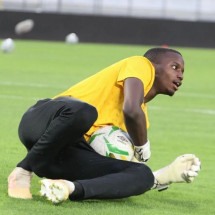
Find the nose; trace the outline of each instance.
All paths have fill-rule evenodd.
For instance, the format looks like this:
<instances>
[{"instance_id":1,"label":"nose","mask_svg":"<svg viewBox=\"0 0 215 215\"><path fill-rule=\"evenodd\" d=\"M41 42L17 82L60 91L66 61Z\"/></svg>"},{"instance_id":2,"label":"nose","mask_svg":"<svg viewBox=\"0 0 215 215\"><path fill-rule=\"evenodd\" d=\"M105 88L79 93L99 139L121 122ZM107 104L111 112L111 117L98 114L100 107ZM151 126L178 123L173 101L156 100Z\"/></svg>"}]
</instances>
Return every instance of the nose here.
<instances>
[{"instance_id":1,"label":"nose","mask_svg":"<svg viewBox=\"0 0 215 215\"><path fill-rule=\"evenodd\" d=\"M183 73L184 72L180 71L178 73L178 77L182 82L183 78Z\"/></svg>"}]
</instances>

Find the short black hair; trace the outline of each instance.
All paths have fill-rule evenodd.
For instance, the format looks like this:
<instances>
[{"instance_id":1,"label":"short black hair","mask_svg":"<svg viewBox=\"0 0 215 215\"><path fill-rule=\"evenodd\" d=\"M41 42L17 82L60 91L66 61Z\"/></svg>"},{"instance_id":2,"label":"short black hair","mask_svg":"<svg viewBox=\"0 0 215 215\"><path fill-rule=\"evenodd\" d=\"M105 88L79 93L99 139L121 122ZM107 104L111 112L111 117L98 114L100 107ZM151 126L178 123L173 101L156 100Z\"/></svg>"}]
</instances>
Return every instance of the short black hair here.
<instances>
[{"instance_id":1,"label":"short black hair","mask_svg":"<svg viewBox=\"0 0 215 215\"><path fill-rule=\"evenodd\" d=\"M158 61L162 55L167 53L170 52L176 53L182 56L182 54L176 50L168 48L165 48L160 47L156 48L152 48L147 51L143 56L150 60L150 61L155 63L158 62Z\"/></svg>"}]
</instances>

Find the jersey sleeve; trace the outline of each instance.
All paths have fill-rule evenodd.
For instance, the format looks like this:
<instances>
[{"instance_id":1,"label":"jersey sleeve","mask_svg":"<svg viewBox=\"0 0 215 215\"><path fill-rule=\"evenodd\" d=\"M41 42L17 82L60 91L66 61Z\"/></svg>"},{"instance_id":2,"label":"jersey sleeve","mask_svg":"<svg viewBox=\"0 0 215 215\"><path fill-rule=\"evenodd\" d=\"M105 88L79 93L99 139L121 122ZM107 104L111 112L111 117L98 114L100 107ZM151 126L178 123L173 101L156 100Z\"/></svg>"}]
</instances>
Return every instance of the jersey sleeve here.
<instances>
[{"instance_id":1,"label":"jersey sleeve","mask_svg":"<svg viewBox=\"0 0 215 215\"><path fill-rule=\"evenodd\" d=\"M144 88L147 88L150 84L151 86L153 79L154 81L154 69L152 65L149 60L144 57L140 56L133 56L135 57L131 57L126 60L120 69L120 71L117 79L117 83L121 85L123 85L124 80L127 78L132 77L137 78L141 80L144 86Z\"/></svg>"}]
</instances>

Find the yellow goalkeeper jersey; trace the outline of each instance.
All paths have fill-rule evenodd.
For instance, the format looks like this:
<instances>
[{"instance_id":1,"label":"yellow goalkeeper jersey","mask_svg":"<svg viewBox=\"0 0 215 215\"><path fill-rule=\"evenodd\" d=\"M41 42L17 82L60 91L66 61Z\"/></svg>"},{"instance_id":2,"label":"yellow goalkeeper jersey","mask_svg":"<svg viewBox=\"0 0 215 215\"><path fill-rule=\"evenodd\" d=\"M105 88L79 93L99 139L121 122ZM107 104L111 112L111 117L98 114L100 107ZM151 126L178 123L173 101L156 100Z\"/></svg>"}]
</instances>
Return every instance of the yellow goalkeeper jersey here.
<instances>
[{"instance_id":1,"label":"yellow goalkeeper jersey","mask_svg":"<svg viewBox=\"0 0 215 215\"><path fill-rule=\"evenodd\" d=\"M148 93L151 88L154 81L155 73L154 68L150 61L146 58L142 56L134 56L122 60L108 67L76 84L64 92L63 92L55 97L64 96L70 96L79 99L88 103L92 105L97 108L98 113L98 117L94 124L91 128L86 134L86 138L92 135L92 133L100 127L107 125L114 125L119 127L126 131L122 109L123 105L123 84L125 79L131 77L139 78L142 82L144 87L144 96ZM142 108L145 113L147 122L147 129L149 126L146 104L142 104Z\"/></svg>"}]
</instances>

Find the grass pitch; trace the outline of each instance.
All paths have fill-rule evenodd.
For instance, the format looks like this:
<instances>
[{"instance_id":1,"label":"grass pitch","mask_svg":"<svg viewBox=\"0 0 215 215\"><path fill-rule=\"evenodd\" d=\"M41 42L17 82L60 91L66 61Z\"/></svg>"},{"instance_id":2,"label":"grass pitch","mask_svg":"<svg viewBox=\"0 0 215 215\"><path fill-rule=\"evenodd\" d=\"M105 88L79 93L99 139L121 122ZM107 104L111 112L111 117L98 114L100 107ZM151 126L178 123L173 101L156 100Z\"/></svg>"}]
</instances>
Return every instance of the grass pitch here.
<instances>
[{"instance_id":1,"label":"grass pitch","mask_svg":"<svg viewBox=\"0 0 215 215\"><path fill-rule=\"evenodd\" d=\"M215 173L214 168L215 158L214 154L215 148L215 87L214 62L215 50L203 49L177 48L182 52L185 59L185 76L183 85L174 97L159 96L148 104L150 121L149 137L152 147L152 156L148 164L155 170L166 165L179 155L186 153L193 153L200 157L202 164L202 170L193 184L174 184L165 192L152 191L142 195L119 200L93 200L78 202L67 201L56 207L39 196L39 178L34 176L32 186L33 200L26 200L12 199L7 196L7 176L16 165L25 155L26 151L18 139L17 128L21 117L28 107L41 98L52 97L84 78L121 59L134 55L142 55L150 46L142 46L87 44L67 45L62 42L15 41L16 45L15 51L9 54L0 53L1 76L0 81L0 115L1 119L0 156L0 211L1 215L12 215L47 214L58 215L81 214L85 215L90 214L99 215L120 214L177 215L184 214L188 215L215 214L214 204L215 190Z\"/></svg>"}]
</instances>

